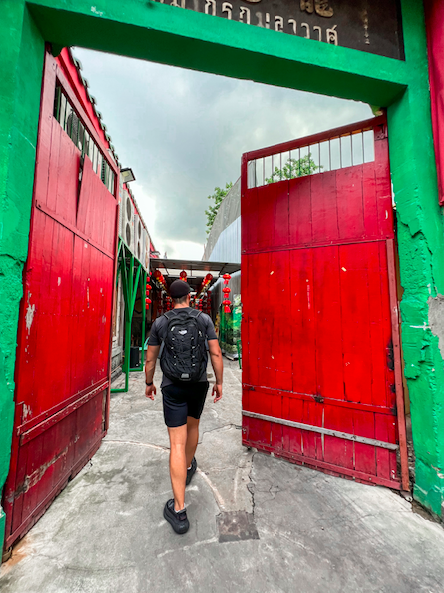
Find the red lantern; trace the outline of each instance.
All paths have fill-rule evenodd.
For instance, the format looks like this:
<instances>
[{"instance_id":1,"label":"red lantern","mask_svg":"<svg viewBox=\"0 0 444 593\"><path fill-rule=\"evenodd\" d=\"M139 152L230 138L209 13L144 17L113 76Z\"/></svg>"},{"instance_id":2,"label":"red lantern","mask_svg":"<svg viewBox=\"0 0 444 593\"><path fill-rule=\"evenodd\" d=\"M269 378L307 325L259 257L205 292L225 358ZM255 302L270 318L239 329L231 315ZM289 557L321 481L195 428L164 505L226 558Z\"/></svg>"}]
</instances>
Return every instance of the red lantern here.
<instances>
[{"instance_id":1,"label":"red lantern","mask_svg":"<svg viewBox=\"0 0 444 593\"><path fill-rule=\"evenodd\" d=\"M148 305L152 303L150 302L152 302L150 298L146 298L145 301L147 306Z\"/></svg>"},{"instance_id":2,"label":"red lantern","mask_svg":"<svg viewBox=\"0 0 444 593\"><path fill-rule=\"evenodd\" d=\"M223 301L222 304L225 305L230 305L231 303L231 301L227 299Z\"/></svg>"},{"instance_id":3,"label":"red lantern","mask_svg":"<svg viewBox=\"0 0 444 593\"><path fill-rule=\"evenodd\" d=\"M224 284L226 285L228 284L230 279L231 279L231 275L227 273L223 275L224 280Z\"/></svg>"},{"instance_id":4,"label":"red lantern","mask_svg":"<svg viewBox=\"0 0 444 593\"><path fill-rule=\"evenodd\" d=\"M187 273L184 271L183 270L180 274L180 279L181 279L186 282L187 280Z\"/></svg>"},{"instance_id":5,"label":"red lantern","mask_svg":"<svg viewBox=\"0 0 444 593\"><path fill-rule=\"evenodd\" d=\"M232 290L228 287L225 287L222 289L225 294L228 295L231 291Z\"/></svg>"},{"instance_id":6,"label":"red lantern","mask_svg":"<svg viewBox=\"0 0 444 593\"><path fill-rule=\"evenodd\" d=\"M225 306L224 310L226 314L227 313L230 313L231 311L230 306L226 305Z\"/></svg>"},{"instance_id":7,"label":"red lantern","mask_svg":"<svg viewBox=\"0 0 444 593\"><path fill-rule=\"evenodd\" d=\"M147 291L152 290L152 286L151 285L147 283L146 287Z\"/></svg>"}]
</instances>

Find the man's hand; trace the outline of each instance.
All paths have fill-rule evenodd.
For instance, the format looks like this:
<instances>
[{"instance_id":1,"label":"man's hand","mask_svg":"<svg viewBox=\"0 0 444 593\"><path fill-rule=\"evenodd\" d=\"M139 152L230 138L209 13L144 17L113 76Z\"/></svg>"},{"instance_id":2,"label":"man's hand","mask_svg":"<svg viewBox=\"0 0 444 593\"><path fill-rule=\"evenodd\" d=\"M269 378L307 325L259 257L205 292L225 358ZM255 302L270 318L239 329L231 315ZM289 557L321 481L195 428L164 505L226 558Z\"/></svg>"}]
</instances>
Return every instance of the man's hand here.
<instances>
[{"instance_id":1,"label":"man's hand","mask_svg":"<svg viewBox=\"0 0 444 593\"><path fill-rule=\"evenodd\" d=\"M160 346L149 346L148 347L146 364L145 367L145 383L151 383L153 380L156 363L160 350ZM153 383L150 385L146 385L145 396L153 400L156 393L156 388Z\"/></svg>"},{"instance_id":2,"label":"man's hand","mask_svg":"<svg viewBox=\"0 0 444 593\"><path fill-rule=\"evenodd\" d=\"M212 392L212 395L214 395L214 403L218 402L222 397L222 385L220 384L214 384Z\"/></svg>"},{"instance_id":3,"label":"man's hand","mask_svg":"<svg viewBox=\"0 0 444 593\"><path fill-rule=\"evenodd\" d=\"M151 399L154 400L154 396L156 393L156 387L153 383L152 385L146 386L146 390L145 393L146 397Z\"/></svg>"}]
</instances>

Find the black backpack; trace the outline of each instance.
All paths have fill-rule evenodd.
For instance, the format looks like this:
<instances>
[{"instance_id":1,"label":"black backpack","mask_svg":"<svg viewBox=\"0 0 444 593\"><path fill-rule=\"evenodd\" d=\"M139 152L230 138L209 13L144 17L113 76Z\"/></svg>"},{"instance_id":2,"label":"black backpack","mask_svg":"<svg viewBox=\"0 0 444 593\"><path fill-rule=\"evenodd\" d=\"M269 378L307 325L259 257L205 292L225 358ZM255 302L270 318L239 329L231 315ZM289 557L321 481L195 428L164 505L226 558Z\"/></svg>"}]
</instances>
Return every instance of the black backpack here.
<instances>
[{"instance_id":1,"label":"black backpack","mask_svg":"<svg viewBox=\"0 0 444 593\"><path fill-rule=\"evenodd\" d=\"M174 382L197 382L205 370L207 362L206 349L206 337L198 321L201 311L192 310L184 314L176 314L173 310L164 314L168 322L161 349L160 364L164 375Z\"/></svg>"}]
</instances>

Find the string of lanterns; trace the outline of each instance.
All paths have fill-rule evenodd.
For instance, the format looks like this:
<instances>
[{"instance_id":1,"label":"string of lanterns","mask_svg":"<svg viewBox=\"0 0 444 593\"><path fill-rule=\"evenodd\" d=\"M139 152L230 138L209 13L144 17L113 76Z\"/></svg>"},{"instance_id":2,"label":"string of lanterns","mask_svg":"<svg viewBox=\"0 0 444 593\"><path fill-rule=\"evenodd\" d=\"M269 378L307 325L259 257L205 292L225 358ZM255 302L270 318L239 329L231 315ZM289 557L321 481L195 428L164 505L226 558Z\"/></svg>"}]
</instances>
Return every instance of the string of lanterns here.
<instances>
[{"instance_id":1,"label":"string of lanterns","mask_svg":"<svg viewBox=\"0 0 444 593\"><path fill-rule=\"evenodd\" d=\"M152 274L150 271L147 276L146 290L146 294L145 303L146 309L149 309L150 305L152 302L151 298L150 297L150 292L152 289L152 287L150 283L150 279Z\"/></svg>"},{"instance_id":2,"label":"string of lanterns","mask_svg":"<svg viewBox=\"0 0 444 593\"><path fill-rule=\"evenodd\" d=\"M156 269L153 276L161 289L167 293L168 293L167 285L164 277L160 271L161 270Z\"/></svg>"},{"instance_id":3,"label":"string of lanterns","mask_svg":"<svg viewBox=\"0 0 444 593\"><path fill-rule=\"evenodd\" d=\"M163 292L159 294L158 299L158 314L159 316L168 311L173 309L173 300L167 293Z\"/></svg>"},{"instance_id":4,"label":"string of lanterns","mask_svg":"<svg viewBox=\"0 0 444 593\"><path fill-rule=\"evenodd\" d=\"M209 291L199 298L193 297L191 305L197 310L199 310L211 315L211 291Z\"/></svg>"},{"instance_id":5,"label":"string of lanterns","mask_svg":"<svg viewBox=\"0 0 444 593\"><path fill-rule=\"evenodd\" d=\"M145 305L147 310L153 301L150 297L150 291L154 290L151 283L155 283L160 292L158 296L158 314L162 314L165 311L169 310L173 307L173 303L169 293L166 281L159 269L155 269L154 273L150 272L147 277ZM192 303L196 309L211 313L211 292L209 288L213 279L213 275L209 272L203 279L197 291L196 296L192 298ZM227 273L223 275L224 286L222 290L224 297L222 303L225 313L230 313L232 303L230 299L231 288L228 285L231 279L231 275ZM180 273L180 279L187 283L187 272L183 269Z\"/></svg>"},{"instance_id":6,"label":"string of lanterns","mask_svg":"<svg viewBox=\"0 0 444 593\"><path fill-rule=\"evenodd\" d=\"M201 297L208 289L213 279L213 275L209 273L209 274L206 275L197 291L197 298L201 298Z\"/></svg>"},{"instance_id":7,"label":"string of lanterns","mask_svg":"<svg viewBox=\"0 0 444 593\"><path fill-rule=\"evenodd\" d=\"M224 287L222 290L224 294L224 299L222 303L224 306L224 312L226 313L230 313L231 311L231 307L230 309L231 302L229 299L229 295L231 291L231 289L228 285L231 278L231 274L225 274L223 275L224 281Z\"/></svg>"}]
</instances>

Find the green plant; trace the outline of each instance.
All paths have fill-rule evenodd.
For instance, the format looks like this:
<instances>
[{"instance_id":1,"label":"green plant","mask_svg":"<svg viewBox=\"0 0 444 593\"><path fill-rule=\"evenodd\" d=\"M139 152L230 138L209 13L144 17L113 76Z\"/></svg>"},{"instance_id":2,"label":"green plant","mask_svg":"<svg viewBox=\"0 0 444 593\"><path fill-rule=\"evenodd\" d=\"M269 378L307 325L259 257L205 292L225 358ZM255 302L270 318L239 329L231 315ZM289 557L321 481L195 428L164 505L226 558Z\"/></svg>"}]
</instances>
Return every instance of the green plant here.
<instances>
[{"instance_id":1,"label":"green plant","mask_svg":"<svg viewBox=\"0 0 444 593\"><path fill-rule=\"evenodd\" d=\"M291 179L312 174L317 170L322 169L322 166L317 166L311 157L311 152L306 155L298 159L289 158L282 168L275 167L274 171L270 177L265 179L266 184L274 183L275 182L286 179Z\"/></svg>"},{"instance_id":2,"label":"green plant","mask_svg":"<svg viewBox=\"0 0 444 593\"><path fill-rule=\"evenodd\" d=\"M210 200L214 200L214 205L209 207L205 212L207 218L206 231L207 235L211 232L212 227L220 206L222 202L225 197L229 192L234 183L230 182L226 184L225 190L220 188L221 187L216 187L214 193L207 198Z\"/></svg>"}]
</instances>

